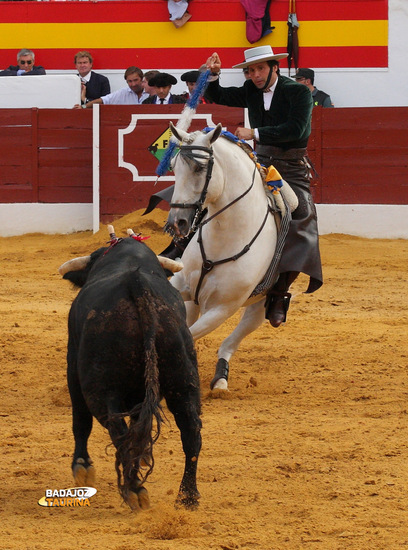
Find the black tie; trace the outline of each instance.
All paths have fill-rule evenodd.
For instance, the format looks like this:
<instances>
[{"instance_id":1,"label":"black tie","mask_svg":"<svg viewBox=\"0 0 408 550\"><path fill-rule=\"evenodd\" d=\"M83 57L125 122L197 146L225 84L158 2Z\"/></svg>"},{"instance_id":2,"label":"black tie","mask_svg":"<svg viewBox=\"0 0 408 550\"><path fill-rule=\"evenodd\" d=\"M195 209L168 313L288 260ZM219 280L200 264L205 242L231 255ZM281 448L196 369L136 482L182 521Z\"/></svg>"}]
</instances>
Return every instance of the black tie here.
<instances>
[{"instance_id":1,"label":"black tie","mask_svg":"<svg viewBox=\"0 0 408 550\"><path fill-rule=\"evenodd\" d=\"M164 102L164 98L160 98L160 103L163 104Z\"/></svg>"}]
</instances>

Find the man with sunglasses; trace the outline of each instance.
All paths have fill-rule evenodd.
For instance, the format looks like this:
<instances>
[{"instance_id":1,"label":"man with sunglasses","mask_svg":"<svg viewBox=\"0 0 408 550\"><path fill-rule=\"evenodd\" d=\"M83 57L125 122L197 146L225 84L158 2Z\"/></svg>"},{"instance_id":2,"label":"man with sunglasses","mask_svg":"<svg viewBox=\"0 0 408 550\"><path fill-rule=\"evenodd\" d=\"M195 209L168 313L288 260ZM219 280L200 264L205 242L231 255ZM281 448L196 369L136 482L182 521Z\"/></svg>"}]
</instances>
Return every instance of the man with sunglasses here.
<instances>
[{"instance_id":1,"label":"man with sunglasses","mask_svg":"<svg viewBox=\"0 0 408 550\"><path fill-rule=\"evenodd\" d=\"M0 76L18 76L41 75L45 75L46 73L45 69L41 66L35 66L34 63L35 56L34 52L28 49L23 49L18 52L17 57L17 66L10 65L6 70L0 71Z\"/></svg>"}]
</instances>

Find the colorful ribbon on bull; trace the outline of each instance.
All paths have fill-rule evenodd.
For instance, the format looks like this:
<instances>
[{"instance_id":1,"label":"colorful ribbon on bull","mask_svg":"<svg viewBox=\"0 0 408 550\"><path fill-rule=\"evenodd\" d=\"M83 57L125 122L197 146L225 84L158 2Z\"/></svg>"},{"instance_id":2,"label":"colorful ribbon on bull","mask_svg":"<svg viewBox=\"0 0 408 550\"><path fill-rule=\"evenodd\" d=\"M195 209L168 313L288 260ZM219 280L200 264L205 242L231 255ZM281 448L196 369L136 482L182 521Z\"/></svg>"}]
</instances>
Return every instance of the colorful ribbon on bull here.
<instances>
[{"instance_id":1,"label":"colorful ribbon on bull","mask_svg":"<svg viewBox=\"0 0 408 550\"><path fill-rule=\"evenodd\" d=\"M108 224L108 228L112 228L110 230L110 240L106 243L110 245L109 246L102 256L104 256L115 246L120 243L124 239L121 237L117 237L114 231L113 226L109 225ZM149 236L144 236L143 237L141 233L135 234L132 230L128 230L128 235L132 238L138 241L143 241L149 238L151 237Z\"/></svg>"},{"instance_id":2,"label":"colorful ribbon on bull","mask_svg":"<svg viewBox=\"0 0 408 550\"><path fill-rule=\"evenodd\" d=\"M203 95L208 82L208 77L211 71L207 70L201 73L196 86L193 92L189 98L182 112L182 115L175 127L187 131L190 125L200 99ZM156 169L156 173L159 177L164 175L169 170L171 161L179 142L171 136L169 145L161 161Z\"/></svg>"}]
</instances>

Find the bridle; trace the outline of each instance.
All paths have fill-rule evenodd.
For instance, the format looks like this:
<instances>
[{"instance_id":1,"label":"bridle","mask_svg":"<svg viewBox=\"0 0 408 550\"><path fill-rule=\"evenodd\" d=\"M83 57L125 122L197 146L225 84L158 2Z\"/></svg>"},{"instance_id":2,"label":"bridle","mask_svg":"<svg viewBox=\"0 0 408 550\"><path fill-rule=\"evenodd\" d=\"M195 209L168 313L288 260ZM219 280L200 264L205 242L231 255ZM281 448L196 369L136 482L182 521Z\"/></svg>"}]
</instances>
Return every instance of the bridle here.
<instances>
[{"instance_id":1,"label":"bridle","mask_svg":"<svg viewBox=\"0 0 408 550\"><path fill-rule=\"evenodd\" d=\"M195 215L190 232L195 232L197 228L197 221L201 216L203 209L203 205L206 199L209 183L211 179L214 162L213 150L211 147L197 146L181 145L179 153L182 157L197 163L197 159L204 159L208 160L205 182L199 198L195 203L170 203L170 208L195 209ZM193 153L193 151L203 151L209 155L208 157L203 154Z\"/></svg>"},{"instance_id":2,"label":"bridle","mask_svg":"<svg viewBox=\"0 0 408 550\"><path fill-rule=\"evenodd\" d=\"M211 216L198 223L198 241L203 262L200 275L195 294L194 301L198 306L198 296L204 277L208 273L216 266L231 261L235 261L251 249L251 247L261 232L271 211L269 204L268 205L266 214L257 232L248 244L244 246L242 250L233 256L219 260L213 261L208 259L206 255L202 238L202 227L244 197L253 188L257 166L254 162L254 169L250 186L241 194ZM179 155L195 162L199 159L208 159L206 176L204 186L198 200L193 203L170 203L170 208L195 208L196 211L191 230L195 232L197 230L196 223L203 210L203 205L207 195L209 183L211 179L214 162L213 149L208 147L181 145ZM208 153L209 157L202 154L194 154L195 149Z\"/></svg>"}]
</instances>

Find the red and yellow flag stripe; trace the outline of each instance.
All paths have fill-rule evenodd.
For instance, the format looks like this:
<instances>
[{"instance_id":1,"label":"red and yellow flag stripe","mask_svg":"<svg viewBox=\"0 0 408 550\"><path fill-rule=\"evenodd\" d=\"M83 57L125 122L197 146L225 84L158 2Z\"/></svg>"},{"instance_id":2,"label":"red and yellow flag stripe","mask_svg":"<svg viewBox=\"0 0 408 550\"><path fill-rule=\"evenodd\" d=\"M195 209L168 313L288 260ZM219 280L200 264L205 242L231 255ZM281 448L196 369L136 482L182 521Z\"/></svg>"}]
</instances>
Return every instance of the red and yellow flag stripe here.
<instances>
[{"instance_id":1,"label":"red and yellow flag stripe","mask_svg":"<svg viewBox=\"0 0 408 550\"><path fill-rule=\"evenodd\" d=\"M277 54L286 51L288 6L287 0L272 0L270 9L272 24L275 30L255 44L250 44L246 38L245 12L239 0L194 0L188 8L193 18L179 30L170 22L166 2L162 0L140 0L136 1L66 2L0 2L0 69L15 63L16 52L22 47L33 49L36 54L36 63L48 69L73 69L73 55L80 50L90 50L94 58L94 69L122 69L134 64L144 69L179 69L199 67L214 50L218 52L226 69L243 60L243 49L269 43ZM355 67L388 67L388 0L297 0L296 11L299 22L299 66L348 68ZM280 66L287 66L284 59Z\"/></svg>"}]
</instances>

